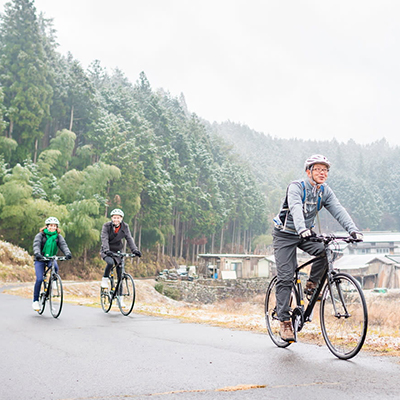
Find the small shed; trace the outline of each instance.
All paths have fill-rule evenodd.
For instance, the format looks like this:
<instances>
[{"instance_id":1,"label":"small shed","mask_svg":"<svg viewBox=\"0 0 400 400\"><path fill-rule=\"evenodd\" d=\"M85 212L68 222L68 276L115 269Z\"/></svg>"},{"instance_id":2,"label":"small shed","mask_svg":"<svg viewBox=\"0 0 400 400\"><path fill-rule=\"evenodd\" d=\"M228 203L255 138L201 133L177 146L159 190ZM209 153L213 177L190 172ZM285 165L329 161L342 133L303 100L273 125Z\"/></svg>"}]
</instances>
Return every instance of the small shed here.
<instances>
[{"instance_id":1,"label":"small shed","mask_svg":"<svg viewBox=\"0 0 400 400\"><path fill-rule=\"evenodd\" d=\"M220 279L227 278L225 279L240 278L269 277L271 269L270 270L271 261L267 259L265 255L233 254L199 254L198 256L200 268L199 269L203 275ZM227 271L233 271L236 273L224 273ZM208 271L213 271L212 273Z\"/></svg>"}]
</instances>

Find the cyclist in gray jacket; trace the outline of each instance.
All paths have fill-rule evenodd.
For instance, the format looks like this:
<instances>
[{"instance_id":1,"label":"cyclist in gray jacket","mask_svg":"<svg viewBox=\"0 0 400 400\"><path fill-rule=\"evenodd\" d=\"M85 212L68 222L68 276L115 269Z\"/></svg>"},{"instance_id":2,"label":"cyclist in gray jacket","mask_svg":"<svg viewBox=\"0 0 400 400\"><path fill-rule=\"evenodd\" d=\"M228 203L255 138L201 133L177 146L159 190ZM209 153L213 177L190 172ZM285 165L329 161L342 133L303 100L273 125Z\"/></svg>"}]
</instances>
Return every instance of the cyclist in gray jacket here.
<instances>
[{"instance_id":1,"label":"cyclist in gray jacket","mask_svg":"<svg viewBox=\"0 0 400 400\"><path fill-rule=\"evenodd\" d=\"M292 281L297 262L297 247L313 256L321 255L324 251L323 243L306 240L315 235L313 231L315 217L321 208L325 207L330 213L351 236L358 240L362 240L363 236L345 209L339 202L332 190L325 182L330 168L330 163L325 156L317 154L310 157L305 161L305 169L308 179L295 181L289 184L284 202L278 215L274 218L273 245L278 277L276 289L277 314L281 323L280 334L282 339L291 342L295 340L289 312L289 302L292 286ZM314 291L327 265L326 257L321 259L312 264L310 275L304 290L306 294L311 295Z\"/></svg>"}]
</instances>

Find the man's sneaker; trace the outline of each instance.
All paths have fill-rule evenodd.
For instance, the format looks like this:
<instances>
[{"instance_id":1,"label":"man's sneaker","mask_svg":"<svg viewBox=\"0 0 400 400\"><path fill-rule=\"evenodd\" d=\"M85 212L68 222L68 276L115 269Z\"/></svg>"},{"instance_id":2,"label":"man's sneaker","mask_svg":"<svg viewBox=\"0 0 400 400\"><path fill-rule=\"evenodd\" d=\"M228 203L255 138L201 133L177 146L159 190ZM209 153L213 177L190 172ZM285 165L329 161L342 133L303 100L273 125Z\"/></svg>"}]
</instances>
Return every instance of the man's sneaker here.
<instances>
[{"instance_id":1,"label":"man's sneaker","mask_svg":"<svg viewBox=\"0 0 400 400\"><path fill-rule=\"evenodd\" d=\"M292 324L290 320L286 321L281 321L280 324L280 335L282 340L289 342L294 342L295 340L294 332L293 331Z\"/></svg>"},{"instance_id":2,"label":"man's sneaker","mask_svg":"<svg viewBox=\"0 0 400 400\"><path fill-rule=\"evenodd\" d=\"M32 307L34 311L38 311L40 310L40 306L38 301L34 301L32 304Z\"/></svg>"},{"instance_id":3,"label":"man's sneaker","mask_svg":"<svg viewBox=\"0 0 400 400\"><path fill-rule=\"evenodd\" d=\"M101 283L101 288L107 289L109 284L109 278L105 277L103 277Z\"/></svg>"},{"instance_id":4,"label":"man's sneaker","mask_svg":"<svg viewBox=\"0 0 400 400\"><path fill-rule=\"evenodd\" d=\"M122 307L120 308L126 308L126 306L124 302L124 300L122 296L118 296L120 306Z\"/></svg>"}]
</instances>

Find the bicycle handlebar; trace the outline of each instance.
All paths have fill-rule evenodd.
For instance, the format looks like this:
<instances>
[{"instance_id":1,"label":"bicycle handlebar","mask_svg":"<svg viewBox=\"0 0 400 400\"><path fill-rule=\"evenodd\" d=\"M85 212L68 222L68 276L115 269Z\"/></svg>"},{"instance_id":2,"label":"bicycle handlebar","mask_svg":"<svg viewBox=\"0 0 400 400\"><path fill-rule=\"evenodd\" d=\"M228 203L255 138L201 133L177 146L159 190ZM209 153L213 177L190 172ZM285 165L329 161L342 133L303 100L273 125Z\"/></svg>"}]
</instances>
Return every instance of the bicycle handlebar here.
<instances>
[{"instance_id":1,"label":"bicycle handlebar","mask_svg":"<svg viewBox=\"0 0 400 400\"><path fill-rule=\"evenodd\" d=\"M350 236L336 236L332 234L322 234L320 235L312 236L306 239L308 240L316 242L321 242L327 244L331 243L331 242L339 240L347 243L351 243L362 242L363 240L356 239Z\"/></svg>"},{"instance_id":2,"label":"bicycle handlebar","mask_svg":"<svg viewBox=\"0 0 400 400\"><path fill-rule=\"evenodd\" d=\"M116 252L118 253L111 252L113 256L122 257L136 257L136 255L132 253L128 253Z\"/></svg>"},{"instance_id":3,"label":"bicycle handlebar","mask_svg":"<svg viewBox=\"0 0 400 400\"><path fill-rule=\"evenodd\" d=\"M49 261L54 260L61 261L65 261L68 259L64 256L53 256L51 257L43 257L41 261Z\"/></svg>"}]
</instances>

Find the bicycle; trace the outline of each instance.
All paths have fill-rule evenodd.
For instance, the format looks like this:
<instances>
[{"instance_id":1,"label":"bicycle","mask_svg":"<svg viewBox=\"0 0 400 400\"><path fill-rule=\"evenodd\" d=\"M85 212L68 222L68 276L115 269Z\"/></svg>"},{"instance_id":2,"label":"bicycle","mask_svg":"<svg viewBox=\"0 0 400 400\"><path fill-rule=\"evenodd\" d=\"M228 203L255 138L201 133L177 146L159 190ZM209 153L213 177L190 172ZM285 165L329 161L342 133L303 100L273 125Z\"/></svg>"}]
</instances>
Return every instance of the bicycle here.
<instances>
[{"instance_id":1,"label":"bicycle","mask_svg":"<svg viewBox=\"0 0 400 400\"><path fill-rule=\"evenodd\" d=\"M123 253L117 252L119 253L113 253L113 256L121 257L121 264L115 264L111 270L108 283L108 288L101 288L100 295L102 309L106 313L108 313L112 306L112 304L115 298L117 299L118 306L121 312L124 316L128 316L132 312L135 301L135 285L132 276L128 273L125 272L125 257L135 257L135 254ZM121 276L121 280L115 284L116 280L114 273L116 267L122 268Z\"/></svg>"},{"instance_id":2,"label":"bicycle","mask_svg":"<svg viewBox=\"0 0 400 400\"><path fill-rule=\"evenodd\" d=\"M47 300L50 304L50 309L51 313L54 318L58 318L61 312L63 304L63 289L62 282L60 277L56 271L54 261L65 261L67 257L63 256L54 256L50 257L46 257L41 260L47 262L43 276L43 280L41 288L39 297L39 301L40 309L37 311L39 315L43 314ZM47 276L49 272L50 274L49 280Z\"/></svg>"},{"instance_id":3,"label":"bicycle","mask_svg":"<svg viewBox=\"0 0 400 400\"><path fill-rule=\"evenodd\" d=\"M291 318L295 338L297 342L297 333L301 331L305 323L311 321L316 303L320 300L320 322L323 338L330 351L337 357L341 359L349 359L358 354L362 347L366 338L368 323L368 312L364 294L358 281L349 274L335 270L333 266L339 250L339 242L352 243L358 241L350 237L342 237L331 235L320 235L308 239L324 243L325 255L316 256L296 268L294 276L291 296L289 302ZM276 289L277 277L275 276L271 281L268 287L265 300L265 315L268 332L273 342L279 347L285 348L294 342L286 342L280 338L280 323L276 310ZM312 295L307 297L309 302L306 309L303 294L303 290L300 275L300 270L326 255L328 267Z\"/></svg>"}]
</instances>

